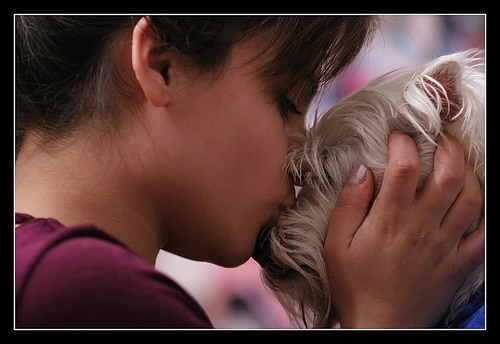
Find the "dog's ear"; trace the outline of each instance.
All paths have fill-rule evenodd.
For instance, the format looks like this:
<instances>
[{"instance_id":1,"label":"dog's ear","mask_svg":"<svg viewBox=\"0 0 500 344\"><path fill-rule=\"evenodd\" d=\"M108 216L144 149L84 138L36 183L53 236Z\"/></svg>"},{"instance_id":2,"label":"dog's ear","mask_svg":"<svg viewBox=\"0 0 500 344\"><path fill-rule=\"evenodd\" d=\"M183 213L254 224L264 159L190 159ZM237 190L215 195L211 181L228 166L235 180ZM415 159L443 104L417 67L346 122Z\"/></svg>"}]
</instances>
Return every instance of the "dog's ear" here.
<instances>
[{"instance_id":1,"label":"dog's ear","mask_svg":"<svg viewBox=\"0 0 500 344\"><path fill-rule=\"evenodd\" d=\"M427 79L424 88L426 92L435 105L440 109L440 116L443 121L447 122L451 122L458 113L462 107L461 87L462 69L461 65L457 61L451 60L447 60L438 64L429 74L430 78Z\"/></svg>"}]
</instances>

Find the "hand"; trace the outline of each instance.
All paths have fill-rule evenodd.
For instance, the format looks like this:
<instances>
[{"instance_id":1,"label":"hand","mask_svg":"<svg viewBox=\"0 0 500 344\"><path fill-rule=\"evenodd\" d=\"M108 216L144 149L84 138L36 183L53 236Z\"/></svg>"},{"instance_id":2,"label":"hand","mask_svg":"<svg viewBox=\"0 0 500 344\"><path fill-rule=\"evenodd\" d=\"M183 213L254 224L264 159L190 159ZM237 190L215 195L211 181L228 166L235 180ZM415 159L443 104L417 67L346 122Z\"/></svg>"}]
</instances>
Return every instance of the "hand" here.
<instances>
[{"instance_id":1,"label":"hand","mask_svg":"<svg viewBox=\"0 0 500 344\"><path fill-rule=\"evenodd\" d=\"M444 314L455 292L469 271L484 261L485 239L483 218L479 228L464 240L462 236L481 211L484 197L480 189L478 180L465 160L461 146L454 137L441 138L434 159L435 169L420 192L415 192L420 170L416 146L409 136L398 132L391 135L389 142L389 161L380 192L369 211L368 206L373 193L373 176L369 170L359 183L351 182L346 185L339 196L325 243L327 260L335 307L340 314L341 327L376 328L426 328L434 326Z\"/></svg>"}]
</instances>

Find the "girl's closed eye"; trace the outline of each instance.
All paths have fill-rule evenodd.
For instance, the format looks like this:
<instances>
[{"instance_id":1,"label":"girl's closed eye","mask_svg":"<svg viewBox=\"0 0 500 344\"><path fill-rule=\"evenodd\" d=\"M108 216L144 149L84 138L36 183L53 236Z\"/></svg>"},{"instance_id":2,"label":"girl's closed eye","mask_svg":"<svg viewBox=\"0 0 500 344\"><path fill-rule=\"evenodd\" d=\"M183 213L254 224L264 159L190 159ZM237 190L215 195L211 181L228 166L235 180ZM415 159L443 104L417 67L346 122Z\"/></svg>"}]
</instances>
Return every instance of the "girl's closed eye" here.
<instances>
[{"instance_id":1,"label":"girl's closed eye","mask_svg":"<svg viewBox=\"0 0 500 344\"><path fill-rule=\"evenodd\" d=\"M301 115L302 115L302 112L298 110L298 109L295 103L291 100L285 96L281 94L278 94L278 104L280 112L281 115L284 120L288 120L290 114Z\"/></svg>"}]
</instances>

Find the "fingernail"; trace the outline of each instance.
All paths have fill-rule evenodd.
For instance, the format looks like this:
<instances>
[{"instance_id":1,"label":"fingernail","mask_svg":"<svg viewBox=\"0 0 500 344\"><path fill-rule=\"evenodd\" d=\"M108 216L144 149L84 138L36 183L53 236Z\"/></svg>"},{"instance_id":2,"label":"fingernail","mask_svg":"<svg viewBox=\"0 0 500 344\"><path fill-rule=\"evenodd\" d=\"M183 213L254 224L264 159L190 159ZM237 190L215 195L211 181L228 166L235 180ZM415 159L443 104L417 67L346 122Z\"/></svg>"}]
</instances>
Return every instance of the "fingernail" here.
<instances>
[{"instance_id":1,"label":"fingernail","mask_svg":"<svg viewBox=\"0 0 500 344\"><path fill-rule=\"evenodd\" d=\"M360 184L364 179L366 172L366 168L364 165L360 165L356 167L355 167L352 171L349 178L349 183L358 184Z\"/></svg>"}]
</instances>

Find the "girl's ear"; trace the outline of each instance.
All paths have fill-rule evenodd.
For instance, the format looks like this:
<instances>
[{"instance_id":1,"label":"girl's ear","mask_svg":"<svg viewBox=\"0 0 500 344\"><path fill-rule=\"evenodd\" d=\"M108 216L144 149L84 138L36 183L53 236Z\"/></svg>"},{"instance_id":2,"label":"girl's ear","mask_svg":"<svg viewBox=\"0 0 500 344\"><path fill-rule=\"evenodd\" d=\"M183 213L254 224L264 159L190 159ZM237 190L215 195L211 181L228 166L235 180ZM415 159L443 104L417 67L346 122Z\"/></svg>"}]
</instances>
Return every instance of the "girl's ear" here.
<instances>
[{"instance_id":1,"label":"girl's ear","mask_svg":"<svg viewBox=\"0 0 500 344\"><path fill-rule=\"evenodd\" d=\"M173 80L172 76L170 54L163 49L160 49L147 19L143 16L134 27L132 39L132 67L137 80L141 87L148 101L153 105L159 107L165 106L169 101L172 93L171 89Z\"/></svg>"}]
</instances>

